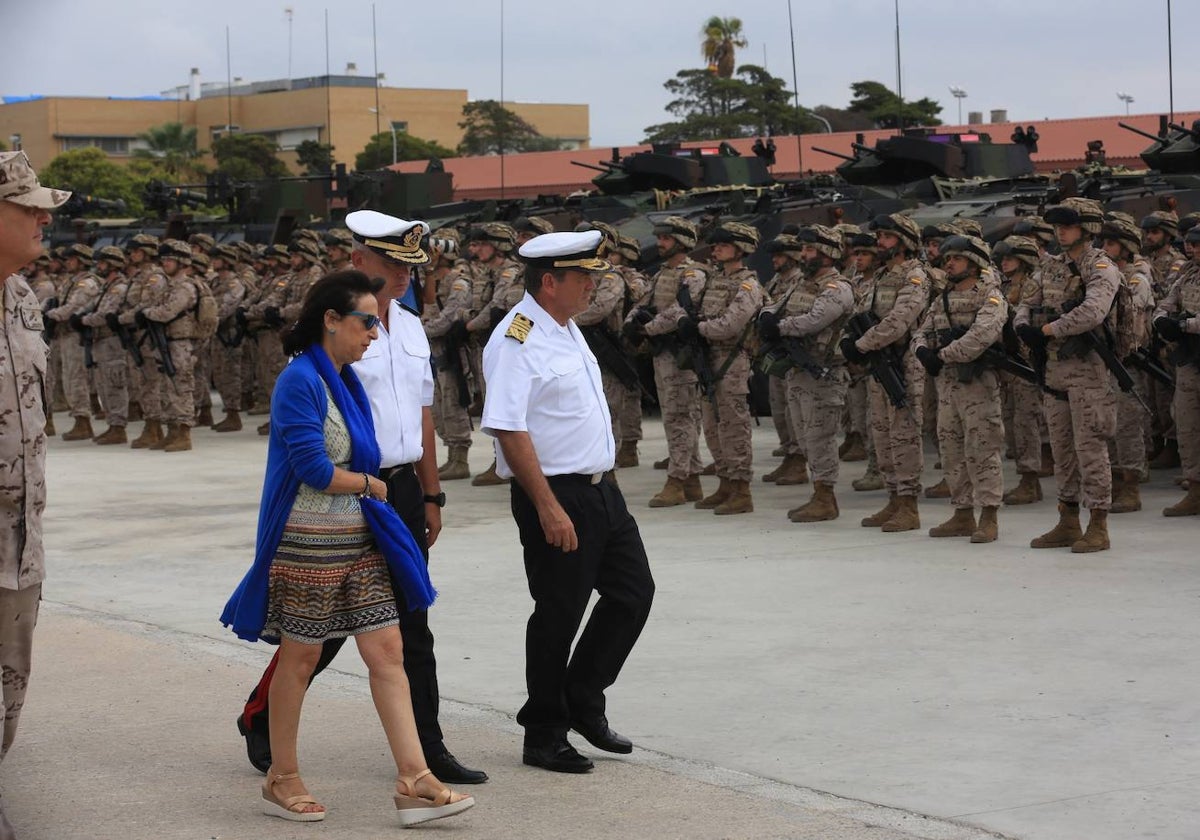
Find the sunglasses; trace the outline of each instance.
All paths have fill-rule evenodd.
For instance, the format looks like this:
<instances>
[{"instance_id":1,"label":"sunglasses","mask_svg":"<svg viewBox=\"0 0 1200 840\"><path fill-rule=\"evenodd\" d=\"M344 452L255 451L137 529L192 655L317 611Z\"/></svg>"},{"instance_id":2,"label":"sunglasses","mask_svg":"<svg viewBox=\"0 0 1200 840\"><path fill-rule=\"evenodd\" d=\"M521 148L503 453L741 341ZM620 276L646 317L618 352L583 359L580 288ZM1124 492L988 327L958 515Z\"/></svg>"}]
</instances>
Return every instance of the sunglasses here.
<instances>
[{"instance_id":1,"label":"sunglasses","mask_svg":"<svg viewBox=\"0 0 1200 840\"><path fill-rule=\"evenodd\" d=\"M350 311L345 315L357 317L361 319L366 329L369 330L376 328L381 323L381 319L377 315L366 313L359 311Z\"/></svg>"}]
</instances>

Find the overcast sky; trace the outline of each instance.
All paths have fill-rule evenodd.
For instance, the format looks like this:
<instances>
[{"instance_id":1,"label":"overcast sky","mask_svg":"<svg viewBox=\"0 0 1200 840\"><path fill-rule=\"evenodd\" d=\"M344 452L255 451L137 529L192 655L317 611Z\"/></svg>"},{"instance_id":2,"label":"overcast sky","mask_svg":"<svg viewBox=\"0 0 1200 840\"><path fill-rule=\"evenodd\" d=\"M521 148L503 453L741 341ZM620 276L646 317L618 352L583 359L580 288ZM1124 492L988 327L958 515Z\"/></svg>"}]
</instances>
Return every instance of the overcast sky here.
<instances>
[{"instance_id":1,"label":"overcast sky","mask_svg":"<svg viewBox=\"0 0 1200 840\"><path fill-rule=\"evenodd\" d=\"M226 74L225 28L230 28L232 74L248 81L287 77L290 35L284 6L292 6L292 77L325 74L325 9L329 9L329 66L336 75L352 60L364 76L373 72L370 2L355 0L209 0L183 3L176 0L40 0L20 4L20 34L10 13L5 25L10 34L0 55L0 95L151 95L187 82L190 67L199 67L204 81L224 81ZM899 0L904 96L936 98L946 122L957 122L957 106L947 87L955 84L968 92L963 111L1005 108L1016 121L1123 114L1117 91L1134 96L1133 113L1165 113L1168 107L1167 0ZM709 14L740 17L749 46L739 52L738 63L758 63L792 83L787 0L614 0L504 0L504 97L510 100L590 104L592 146L625 145L640 142L645 126L666 120L664 82L682 68L700 67L700 27ZM472 100L501 97L501 0L445 0L419 3L377 0L378 69L392 86L466 88ZM792 0L798 84L801 104L846 106L852 81L871 79L895 85L895 14L893 0ZM1173 0L1175 111L1200 108L1200 67L1190 43L1200 31L1199 0ZM18 0L0 0L12 12Z\"/></svg>"}]
</instances>

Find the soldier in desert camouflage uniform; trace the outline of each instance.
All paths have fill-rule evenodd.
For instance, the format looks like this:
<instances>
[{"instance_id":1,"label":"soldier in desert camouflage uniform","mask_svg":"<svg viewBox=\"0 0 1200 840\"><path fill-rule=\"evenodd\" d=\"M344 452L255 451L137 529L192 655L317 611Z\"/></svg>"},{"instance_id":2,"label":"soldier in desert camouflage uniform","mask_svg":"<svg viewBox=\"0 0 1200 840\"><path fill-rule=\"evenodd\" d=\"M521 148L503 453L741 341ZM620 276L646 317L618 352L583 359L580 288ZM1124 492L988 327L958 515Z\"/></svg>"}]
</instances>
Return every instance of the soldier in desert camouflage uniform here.
<instances>
[{"instance_id":1,"label":"soldier in desert camouflage uniform","mask_svg":"<svg viewBox=\"0 0 1200 840\"><path fill-rule=\"evenodd\" d=\"M789 416L788 386L785 375L768 375L768 397L773 422L783 455L783 461L777 468L763 475L763 482L787 485L808 483L807 460L802 436L798 436ZM781 234L766 245L775 272L764 290L764 317L769 313L779 314L804 277L800 267L803 245L794 234Z\"/></svg>"},{"instance_id":2,"label":"soldier in desert camouflage uniform","mask_svg":"<svg viewBox=\"0 0 1200 840\"><path fill-rule=\"evenodd\" d=\"M86 367L79 329L82 316L92 311L100 295L101 283L91 270L93 263L93 249L80 243L68 247L64 268L71 277L60 293L60 305L46 312L46 316L58 324L55 339L62 361L63 386L70 412L74 419L74 426L61 437L68 441L89 440L93 435L90 419L91 414L89 388L90 371Z\"/></svg>"},{"instance_id":3,"label":"soldier in desert camouflage uniform","mask_svg":"<svg viewBox=\"0 0 1200 840\"><path fill-rule=\"evenodd\" d=\"M616 457L616 467L621 468L635 467L639 464L638 442L643 438L642 423L642 390L640 382L636 385L623 386L617 401L617 411L613 419L620 429L619 446ZM609 261L622 276L626 290L621 309L621 323L631 310L633 303L642 299L650 288L645 275L636 267L641 259L641 246L634 238L620 235L616 249L609 253ZM626 343L618 337L619 344L631 358L632 353Z\"/></svg>"},{"instance_id":4,"label":"soldier in desert camouflage uniform","mask_svg":"<svg viewBox=\"0 0 1200 840\"><path fill-rule=\"evenodd\" d=\"M1177 215L1172 211L1155 211L1143 218L1140 225L1142 232L1142 253L1150 263L1152 272L1152 289L1154 300L1161 300L1169 291L1171 279L1185 264L1184 256L1172 245L1179 228ZM1150 378L1148 399L1153 409L1151 467L1158 469L1172 469L1180 465L1179 448L1171 409L1175 388ZM1156 360L1174 377L1175 363L1164 353Z\"/></svg>"},{"instance_id":5,"label":"soldier in desert camouflage uniform","mask_svg":"<svg viewBox=\"0 0 1200 840\"><path fill-rule=\"evenodd\" d=\"M1090 243L1099 234L1103 218L1099 203L1090 199L1070 198L1045 212L1045 221L1053 225L1062 252L1047 262L1019 306L1013 323L1019 336L1031 348L1044 348L1048 358L1045 370L1046 386L1067 393L1066 401L1046 393L1043 398L1054 456L1060 518L1054 529L1030 542L1033 548L1069 547L1076 553L1106 550L1110 545L1107 524L1112 488L1108 444L1116 426L1116 400L1111 376L1100 356L1092 349L1084 334L1100 327L1109 314L1122 277L1110 258ZM1081 530L1079 511L1080 502L1091 511L1086 533Z\"/></svg>"},{"instance_id":6,"label":"soldier in desert camouflage uniform","mask_svg":"<svg viewBox=\"0 0 1200 840\"><path fill-rule=\"evenodd\" d=\"M860 365L847 364L847 370L851 377L851 383L847 395L850 434L857 434L861 441L861 452L864 457L855 460L867 460L867 472L850 483L854 491L872 491L884 489L886 485L883 476L879 471L869 411L868 374ZM871 282L879 267L878 254L875 235L861 232L850 236L845 243L854 269L846 276L854 292L857 311L871 290ZM838 451L848 461L853 442L846 452Z\"/></svg>"},{"instance_id":7,"label":"soldier in desert camouflage uniform","mask_svg":"<svg viewBox=\"0 0 1200 840\"><path fill-rule=\"evenodd\" d=\"M972 543L993 542L998 536L997 511L1003 495L1002 462L1003 432L999 383L997 372L980 363L980 356L1000 339L1007 317L1007 306L998 287L984 282L980 271L991 266L991 255L985 243L977 237L957 235L943 240L941 251L947 286L933 301L913 339L914 353L926 370L938 380L939 449L955 511L950 519L928 531L931 537L969 536ZM976 525L974 507L981 507L981 517Z\"/></svg>"},{"instance_id":8,"label":"soldier in desert camouflage uniform","mask_svg":"<svg viewBox=\"0 0 1200 840\"><path fill-rule=\"evenodd\" d=\"M126 301L129 282L123 272L126 266L126 257L121 249L111 245L102 247L96 254L96 270L103 284L100 295L91 313L81 316L81 323L92 330L94 369L98 393L105 410L108 429L93 440L103 446L128 443L126 432L129 398L127 383L127 354L108 322L118 316Z\"/></svg>"},{"instance_id":9,"label":"soldier in desert camouflage uniform","mask_svg":"<svg viewBox=\"0 0 1200 840\"><path fill-rule=\"evenodd\" d=\"M224 416L221 421L213 425L214 431L223 433L239 431L242 427L241 415L243 394L242 365L244 334L239 342L235 338L239 332L236 315L246 298L248 291L239 270L239 250L231 245L223 244L215 247L210 253L214 271L213 292L218 307L218 329L211 346L212 367L214 383L222 401Z\"/></svg>"}]
</instances>

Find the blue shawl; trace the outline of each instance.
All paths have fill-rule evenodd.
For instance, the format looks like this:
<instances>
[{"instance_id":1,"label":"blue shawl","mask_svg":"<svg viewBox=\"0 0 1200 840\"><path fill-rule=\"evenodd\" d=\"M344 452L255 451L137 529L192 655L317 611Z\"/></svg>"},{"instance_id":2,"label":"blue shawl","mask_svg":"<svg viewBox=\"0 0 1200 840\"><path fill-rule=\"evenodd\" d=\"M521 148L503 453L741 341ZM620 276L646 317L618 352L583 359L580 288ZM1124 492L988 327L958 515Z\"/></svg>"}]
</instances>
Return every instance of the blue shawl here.
<instances>
[{"instance_id":1,"label":"blue shawl","mask_svg":"<svg viewBox=\"0 0 1200 840\"><path fill-rule=\"evenodd\" d=\"M265 480L260 507L254 562L227 603L219 620L244 640L278 642L278 638L262 636L267 610L269 571L301 482L322 489L332 481L334 467L325 450L324 423L328 409L323 380L344 418L352 442L350 470L377 475L381 459L368 399L361 383L350 365L344 365L340 377L323 349L315 344L296 357L279 376L272 396L270 432ZM388 503L370 498L361 499L362 512L393 577L403 591L409 611L428 609L436 597L423 557L408 528Z\"/></svg>"}]
</instances>

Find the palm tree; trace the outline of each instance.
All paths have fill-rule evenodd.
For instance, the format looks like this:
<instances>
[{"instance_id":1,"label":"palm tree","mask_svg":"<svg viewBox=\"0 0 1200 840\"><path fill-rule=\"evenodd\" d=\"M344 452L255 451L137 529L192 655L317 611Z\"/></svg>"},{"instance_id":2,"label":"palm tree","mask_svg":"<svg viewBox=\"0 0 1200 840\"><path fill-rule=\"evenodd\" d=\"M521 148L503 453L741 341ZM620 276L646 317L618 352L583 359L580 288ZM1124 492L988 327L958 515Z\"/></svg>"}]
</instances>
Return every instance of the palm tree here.
<instances>
[{"instance_id":1,"label":"palm tree","mask_svg":"<svg viewBox=\"0 0 1200 840\"><path fill-rule=\"evenodd\" d=\"M717 16L711 16L702 29L703 40L701 49L702 55L708 63L709 70L721 78L731 78L735 68L735 50L749 45L742 32L742 21L736 17L724 18Z\"/></svg>"},{"instance_id":2,"label":"palm tree","mask_svg":"<svg viewBox=\"0 0 1200 840\"><path fill-rule=\"evenodd\" d=\"M174 122L150 128L138 138L146 143L146 148L134 149L134 157L153 160L159 163L169 175L177 177L185 172L191 173L193 162L200 156L197 147L197 129L193 127L185 127L182 123Z\"/></svg>"}]
</instances>

